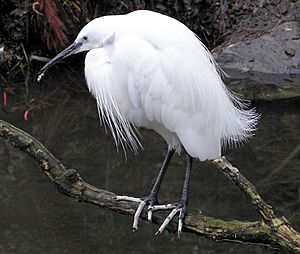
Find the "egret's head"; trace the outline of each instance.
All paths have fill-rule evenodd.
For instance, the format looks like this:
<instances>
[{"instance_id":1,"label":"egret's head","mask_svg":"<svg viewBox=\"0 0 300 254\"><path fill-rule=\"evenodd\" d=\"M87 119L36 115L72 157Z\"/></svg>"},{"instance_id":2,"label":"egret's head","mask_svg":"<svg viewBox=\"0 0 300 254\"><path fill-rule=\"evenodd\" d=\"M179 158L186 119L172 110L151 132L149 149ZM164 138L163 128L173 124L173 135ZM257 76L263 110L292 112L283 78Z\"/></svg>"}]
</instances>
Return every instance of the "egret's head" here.
<instances>
[{"instance_id":1,"label":"egret's head","mask_svg":"<svg viewBox=\"0 0 300 254\"><path fill-rule=\"evenodd\" d=\"M95 19L82 28L82 29L75 40L71 45L61 52L50 61L39 71L38 76L38 82L47 70L56 63L61 60L71 55L84 51L88 51L92 49L104 47L106 45L112 42L114 38L114 32L112 28L108 23L110 17L104 17Z\"/></svg>"},{"instance_id":2,"label":"egret's head","mask_svg":"<svg viewBox=\"0 0 300 254\"><path fill-rule=\"evenodd\" d=\"M74 43L79 45L79 46L75 51L74 53L76 53L84 51L88 51L92 49L104 47L106 45L112 42L114 38L114 31L111 20L112 17L104 17L96 19L95 19L82 28L74 42Z\"/></svg>"}]
</instances>

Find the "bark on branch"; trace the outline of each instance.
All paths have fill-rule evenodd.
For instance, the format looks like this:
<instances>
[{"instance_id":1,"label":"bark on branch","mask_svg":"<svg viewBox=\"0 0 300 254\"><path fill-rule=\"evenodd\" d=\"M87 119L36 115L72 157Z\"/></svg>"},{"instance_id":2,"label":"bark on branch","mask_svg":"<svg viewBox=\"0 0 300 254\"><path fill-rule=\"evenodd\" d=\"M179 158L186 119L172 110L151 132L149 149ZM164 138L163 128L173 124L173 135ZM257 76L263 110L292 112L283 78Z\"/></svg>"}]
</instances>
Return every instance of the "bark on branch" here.
<instances>
[{"instance_id":1,"label":"bark on branch","mask_svg":"<svg viewBox=\"0 0 300 254\"><path fill-rule=\"evenodd\" d=\"M197 214L187 214L183 228L184 231L208 238L217 241L230 241L234 242L262 244L277 248L284 248L296 253L300 253L300 234L292 228L289 222L283 217L276 217L272 209L260 196L253 185L234 167L227 161L224 156L213 161L216 166L229 178L237 185L255 207L261 216L261 221L247 222L249 221L227 221ZM4 121L0 120L0 136L14 146L25 152L38 162L42 171L56 186L60 192L76 199L121 213L133 216L137 207L136 203L128 201L116 201L116 194L105 190L99 189L83 181L76 170L67 168L58 160L38 141L27 133L19 129ZM153 215L153 222L157 224L162 223L167 213L162 212L158 212ZM176 220L170 224L169 229L176 231ZM146 212L141 215L142 219L147 220Z\"/></svg>"}]
</instances>

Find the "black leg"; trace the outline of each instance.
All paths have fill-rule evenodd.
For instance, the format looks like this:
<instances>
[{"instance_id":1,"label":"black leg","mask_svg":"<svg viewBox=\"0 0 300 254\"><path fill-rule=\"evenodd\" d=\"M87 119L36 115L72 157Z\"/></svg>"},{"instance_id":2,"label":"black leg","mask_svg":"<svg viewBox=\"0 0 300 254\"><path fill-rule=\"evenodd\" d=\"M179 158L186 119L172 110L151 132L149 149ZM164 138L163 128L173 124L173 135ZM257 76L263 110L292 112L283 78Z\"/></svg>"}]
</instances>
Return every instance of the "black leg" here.
<instances>
[{"instance_id":1,"label":"black leg","mask_svg":"<svg viewBox=\"0 0 300 254\"><path fill-rule=\"evenodd\" d=\"M178 231L178 235L179 237L182 231L182 224L186 214L186 210L188 199L188 194L190 177L192 166L193 159L189 154L188 156L185 177L183 188L182 196L180 201L179 201L171 212L162 224L156 234L158 234L162 232L176 214L179 212Z\"/></svg>"},{"instance_id":2,"label":"black leg","mask_svg":"<svg viewBox=\"0 0 300 254\"><path fill-rule=\"evenodd\" d=\"M192 157L188 155L187 168L186 166L185 178L183 187L182 196L181 200L185 202L187 205L188 199L188 194L189 188L190 176L192 167L193 157Z\"/></svg>"},{"instance_id":3,"label":"black leg","mask_svg":"<svg viewBox=\"0 0 300 254\"><path fill-rule=\"evenodd\" d=\"M174 152L173 148L172 150L168 150L168 152L165 158L159 173L153 186L151 190L149 195L143 198L141 200L148 201L150 206L155 205L153 204L157 203L157 198L161 183L163 178L165 174L170 161L174 153Z\"/></svg>"},{"instance_id":4,"label":"black leg","mask_svg":"<svg viewBox=\"0 0 300 254\"><path fill-rule=\"evenodd\" d=\"M176 214L179 213L178 228L178 235L179 237L182 231L183 221L185 217L188 198L189 185L193 159L189 154L187 157L187 164L185 173L185 177L181 199L178 203L173 203L162 205L155 205L157 202L157 198L161 183L164 176L167 168L172 157L174 153L174 150L169 150L166 156L159 173L153 186L149 194L142 198L137 198L125 196L117 196L117 200L122 200L131 201L139 203L139 205L136 211L134 216L133 229L134 231L138 229L138 221L144 207L148 204L148 220L151 221L153 211L160 210L173 209L162 224L156 234L162 233L165 228Z\"/></svg>"},{"instance_id":5,"label":"black leg","mask_svg":"<svg viewBox=\"0 0 300 254\"><path fill-rule=\"evenodd\" d=\"M180 211L179 219L178 232L180 234L182 230L182 223L184 219L186 213L186 209L188 201L189 184L190 180L190 176L192 167L193 157L192 158L189 154L188 156L187 167L186 166L185 178L183 188L182 197L179 203L179 204L182 208L182 211Z\"/></svg>"},{"instance_id":6,"label":"black leg","mask_svg":"<svg viewBox=\"0 0 300 254\"><path fill-rule=\"evenodd\" d=\"M168 150L168 152L165 158L161 168L158 176L150 192L150 194L142 198L137 198L125 196L117 196L118 201L119 200L123 200L136 202L140 203L135 213L134 218L133 227L133 231L136 231L138 228L138 220L145 206L148 205L148 220L151 221L152 217L153 209L153 205L157 203L157 198L160 186L163 178L165 174L170 161L174 153L174 152L173 148L172 150ZM163 209L167 209L174 208L173 204L171 207L168 204L167 206L163 206L162 210Z\"/></svg>"}]
</instances>

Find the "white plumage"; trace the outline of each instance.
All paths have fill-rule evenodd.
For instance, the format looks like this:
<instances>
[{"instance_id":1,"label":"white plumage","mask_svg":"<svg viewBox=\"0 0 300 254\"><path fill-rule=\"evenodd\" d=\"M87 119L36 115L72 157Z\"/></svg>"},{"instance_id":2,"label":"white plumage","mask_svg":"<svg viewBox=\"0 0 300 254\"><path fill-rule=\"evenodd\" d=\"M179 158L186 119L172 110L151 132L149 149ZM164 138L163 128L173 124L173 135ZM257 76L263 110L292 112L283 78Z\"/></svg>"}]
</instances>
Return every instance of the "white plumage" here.
<instances>
[{"instance_id":1,"label":"white plumage","mask_svg":"<svg viewBox=\"0 0 300 254\"><path fill-rule=\"evenodd\" d=\"M152 219L152 212L161 209L173 209L169 215L162 224L157 233L161 233L175 215L179 213L178 228L178 234L181 233L187 205L189 182L193 158L197 158L201 160L214 159L221 155L222 146L239 144L253 134L258 116L254 110L247 110L244 102L240 100L227 90L221 78L222 71L217 65L212 56L195 34L179 21L160 14L148 11L136 11L126 15L108 16L96 19L87 24L78 35L74 43L59 54L43 67L38 78L38 81L50 67L58 61L70 55L83 51L88 51L85 62L85 74L88 87L90 91L96 99L100 118L110 129L117 145L122 145L124 150L129 147L136 151L142 146L139 138L137 127L143 127L154 130L164 138L168 145L168 152L149 195L142 198L136 198L118 195L117 200L127 200L140 203L134 217L133 230L138 228L138 219L145 205L148 205L148 220ZM182 196L179 202L166 205L156 205L159 189L163 178L174 151L180 152L183 147L187 154L187 164Z\"/></svg>"},{"instance_id":2,"label":"white plumage","mask_svg":"<svg viewBox=\"0 0 300 254\"><path fill-rule=\"evenodd\" d=\"M212 159L221 156L221 145L235 144L245 140L251 135L255 127L257 117L254 110L246 110L243 102L236 98L226 88L220 77L220 70L208 50L200 41L195 34L179 21L160 14L148 11L136 11L126 15L108 16L99 18L92 21L82 29L77 38L78 40L86 35L93 42L93 31L103 32L102 38L108 38L104 47L92 49L88 52L85 62L85 75L88 86L97 101L100 118L104 120L111 130L116 144L129 145L136 151L141 144L135 132L135 126L154 130L165 139L169 147L181 152L182 146L192 156L201 160Z\"/></svg>"}]
</instances>

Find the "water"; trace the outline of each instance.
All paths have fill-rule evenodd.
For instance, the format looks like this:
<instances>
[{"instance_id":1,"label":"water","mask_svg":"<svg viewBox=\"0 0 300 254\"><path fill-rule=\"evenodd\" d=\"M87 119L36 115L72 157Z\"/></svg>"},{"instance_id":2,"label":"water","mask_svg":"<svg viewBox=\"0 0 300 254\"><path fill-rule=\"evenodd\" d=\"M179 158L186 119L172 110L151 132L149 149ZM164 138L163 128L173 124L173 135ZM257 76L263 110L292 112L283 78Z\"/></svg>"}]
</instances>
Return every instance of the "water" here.
<instances>
[{"instance_id":1,"label":"water","mask_svg":"<svg viewBox=\"0 0 300 254\"><path fill-rule=\"evenodd\" d=\"M159 226L142 222L137 233L131 232L132 218L101 208L78 202L57 192L55 188L41 172L37 164L21 152L1 140L0 143L0 253L118 253L206 253L286 253L255 245L245 245L230 243L218 243L185 233L180 239L167 232L157 237L153 236ZM166 151L166 146L160 137L151 131L142 131L144 148L137 157L128 151L127 162L121 149L117 154L111 135L99 126L95 102L86 91L82 78L76 76L71 79L53 77L43 82L42 87L36 88L44 96L40 101L49 103L47 107L30 110L28 122L23 120L21 109L10 113L0 112L1 118L27 131L38 139L59 159L68 167L77 169L84 180L98 187L123 195L143 196L147 193L157 173ZM276 103L257 103L257 109L262 115L256 136L241 148L225 152L227 157L256 187L265 200L275 208L276 214L283 215L289 219L296 229L300 229L299 201L300 163L299 149L295 150L300 145L300 127L299 102L278 102ZM228 220L234 219L255 220L259 218L256 212L237 188L210 163L195 162L192 174L189 205L188 210ZM176 155L164 180L160 194L160 200L177 202L181 194L185 163L183 159ZM81 90L77 94L63 89L66 83L74 89ZM14 98L8 97L8 107L15 105ZM53 85L60 89L52 89Z\"/></svg>"}]
</instances>

